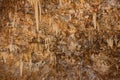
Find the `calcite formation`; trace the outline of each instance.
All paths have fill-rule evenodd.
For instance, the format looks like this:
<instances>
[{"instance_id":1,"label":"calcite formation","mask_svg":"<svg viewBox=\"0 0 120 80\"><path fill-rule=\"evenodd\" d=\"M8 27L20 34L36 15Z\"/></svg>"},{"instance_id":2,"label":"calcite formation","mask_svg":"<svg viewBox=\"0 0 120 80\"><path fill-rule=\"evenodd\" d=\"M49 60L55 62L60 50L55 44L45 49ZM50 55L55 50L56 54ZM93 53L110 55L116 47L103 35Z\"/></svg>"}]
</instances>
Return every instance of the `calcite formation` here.
<instances>
[{"instance_id":1,"label":"calcite formation","mask_svg":"<svg viewBox=\"0 0 120 80\"><path fill-rule=\"evenodd\" d=\"M120 0L0 0L0 80L119 80L120 78L120 20Z\"/></svg>"}]
</instances>

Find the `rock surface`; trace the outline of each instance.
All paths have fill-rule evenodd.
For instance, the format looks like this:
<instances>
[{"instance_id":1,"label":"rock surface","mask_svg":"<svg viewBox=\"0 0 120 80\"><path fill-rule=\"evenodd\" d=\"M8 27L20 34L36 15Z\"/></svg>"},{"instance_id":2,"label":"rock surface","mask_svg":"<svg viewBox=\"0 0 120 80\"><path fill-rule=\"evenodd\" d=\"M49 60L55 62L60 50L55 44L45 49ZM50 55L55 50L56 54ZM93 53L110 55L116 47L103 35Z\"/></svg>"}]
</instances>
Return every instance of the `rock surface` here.
<instances>
[{"instance_id":1,"label":"rock surface","mask_svg":"<svg viewBox=\"0 0 120 80\"><path fill-rule=\"evenodd\" d=\"M120 0L47 0L41 0L39 3L39 0L0 0L0 58L0 80L119 80L120 78L120 20Z\"/></svg>"}]
</instances>

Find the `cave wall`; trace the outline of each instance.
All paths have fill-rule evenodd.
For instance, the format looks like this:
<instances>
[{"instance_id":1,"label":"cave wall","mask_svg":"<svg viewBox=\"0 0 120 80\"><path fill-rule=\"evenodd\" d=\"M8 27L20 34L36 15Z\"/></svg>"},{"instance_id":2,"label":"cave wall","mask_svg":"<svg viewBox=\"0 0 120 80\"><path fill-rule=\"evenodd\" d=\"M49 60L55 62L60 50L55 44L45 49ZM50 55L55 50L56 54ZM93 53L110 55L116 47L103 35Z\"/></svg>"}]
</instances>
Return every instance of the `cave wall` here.
<instances>
[{"instance_id":1,"label":"cave wall","mask_svg":"<svg viewBox=\"0 0 120 80\"><path fill-rule=\"evenodd\" d=\"M119 16L120 10L120 0L47 0L41 0L39 3L39 0L28 1L24 0L0 0L0 58L0 79L3 80L43 80L43 79L48 80L106 80L119 80L120 70L120 14Z\"/></svg>"}]
</instances>

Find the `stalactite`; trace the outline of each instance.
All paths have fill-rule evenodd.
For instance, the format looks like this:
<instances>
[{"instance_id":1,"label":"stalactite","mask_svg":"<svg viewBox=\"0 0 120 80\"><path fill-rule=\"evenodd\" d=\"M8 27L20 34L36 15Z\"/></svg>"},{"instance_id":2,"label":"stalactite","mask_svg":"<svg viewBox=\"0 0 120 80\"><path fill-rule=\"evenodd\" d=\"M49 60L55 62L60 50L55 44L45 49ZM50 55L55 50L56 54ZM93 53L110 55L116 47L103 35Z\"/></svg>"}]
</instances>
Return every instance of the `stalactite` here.
<instances>
[{"instance_id":1,"label":"stalactite","mask_svg":"<svg viewBox=\"0 0 120 80\"><path fill-rule=\"evenodd\" d=\"M20 76L22 76L23 72L23 62L21 58L20 60Z\"/></svg>"},{"instance_id":2,"label":"stalactite","mask_svg":"<svg viewBox=\"0 0 120 80\"><path fill-rule=\"evenodd\" d=\"M93 19L94 29L97 29L96 24L96 13L93 14Z\"/></svg>"},{"instance_id":3,"label":"stalactite","mask_svg":"<svg viewBox=\"0 0 120 80\"><path fill-rule=\"evenodd\" d=\"M39 21L41 21L41 1L39 0L28 0L32 5L34 7L35 13L36 26L37 27L36 29L38 32L39 28Z\"/></svg>"},{"instance_id":4,"label":"stalactite","mask_svg":"<svg viewBox=\"0 0 120 80\"><path fill-rule=\"evenodd\" d=\"M59 5L62 6L62 0L59 0Z\"/></svg>"},{"instance_id":5,"label":"stalactite","mask_svg":"<svg viewBox=\"0 0 120 80\"><path fill-rule=\"evenodd\" d=\"M31 54L29 56L29 70L31 70L32 65L32 61Z\"/></svg>"},{"instance_id":6,"label":"stalactite","mask_svg":"<svg viewBox=\"0 0 120 80\"><path fill-rule=\"evenodd\" d=\"M36 25L37 28L36 29L37 33L39 30L39 26L38 13L38 3L39 2L35 1L35 8L34 6L35 10L35 13Z\"/></svg>"}]
</instances>

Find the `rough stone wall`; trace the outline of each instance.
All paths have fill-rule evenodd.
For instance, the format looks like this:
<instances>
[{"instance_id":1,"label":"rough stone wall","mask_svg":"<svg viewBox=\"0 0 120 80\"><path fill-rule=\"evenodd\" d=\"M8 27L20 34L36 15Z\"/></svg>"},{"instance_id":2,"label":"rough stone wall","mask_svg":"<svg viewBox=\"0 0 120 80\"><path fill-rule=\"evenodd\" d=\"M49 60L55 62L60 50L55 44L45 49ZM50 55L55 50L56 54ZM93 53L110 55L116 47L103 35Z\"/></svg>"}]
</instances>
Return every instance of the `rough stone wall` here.
<instances>
[{"instance_id":1,"label":"rough stone wall","mask_svg":"<svg viewBox=\"0 0 120 80\"><path fill-rule=\"evenodd\" d=\"M42 0L40 3L41 6L36 7L41 7L41 14L38 15L38 21L41 17L41 20L37 22L35 10L40 8L35 8L35 5L30 4L29 0L28 1L22 0L0 0L0 58L0 80L119 80L120 70L120 13L120 0L47 0ZM38 24L38 29L36 24Z\"/></svg>"}]
</instances>

